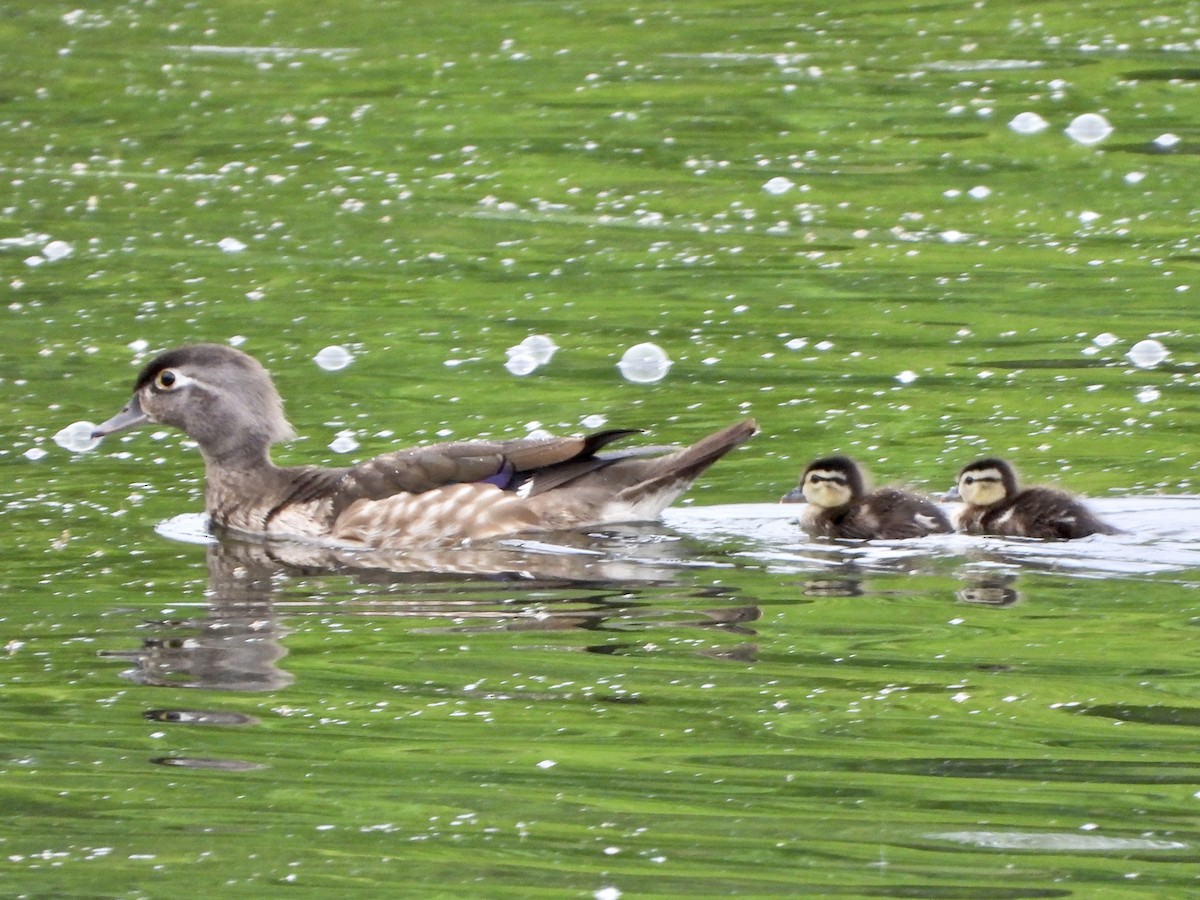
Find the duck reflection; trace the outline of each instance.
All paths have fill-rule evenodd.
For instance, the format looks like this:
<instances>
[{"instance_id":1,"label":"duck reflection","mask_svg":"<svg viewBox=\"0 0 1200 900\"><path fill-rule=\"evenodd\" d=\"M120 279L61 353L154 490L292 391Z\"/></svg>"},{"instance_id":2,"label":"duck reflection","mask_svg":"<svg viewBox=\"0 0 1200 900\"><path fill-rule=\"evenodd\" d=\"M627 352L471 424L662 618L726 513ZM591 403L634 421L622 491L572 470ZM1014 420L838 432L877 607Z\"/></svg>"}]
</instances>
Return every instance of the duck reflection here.
<instances>
[{"instance_id":1,"label":"duck reflection","mask_svg":"<svg viewBox=\"0 0 1200 900\"><path fill-rule=\"evenodd\" d=\"M146 623L149 634L135 650L102 652L103 656L132 663L121 676L142 685L227 691L269 692L286 688L294 678L283 666L288 621L331 612L347 618L446 620L446 625L417 625L419 632L549 632L573 630L619 633L669 627L710 627L738 635L755 634L747 624L760 617L758 606L728 603L730 591L686 584L679 578L689 565L687 546L677 537L658 529L624 527L599 533L564 536L563 543L513 542L485 547L419 552L355 552L280 542L253 542L224 536L207 546L206 613L192 618ZM187 724L214 724L224 714L202 710L154 710L156 719ZM620 644L609 644L577 649L620 653ZM727 650L728 658L745 656L744 646Z\"/></svg>"}]
</instances>

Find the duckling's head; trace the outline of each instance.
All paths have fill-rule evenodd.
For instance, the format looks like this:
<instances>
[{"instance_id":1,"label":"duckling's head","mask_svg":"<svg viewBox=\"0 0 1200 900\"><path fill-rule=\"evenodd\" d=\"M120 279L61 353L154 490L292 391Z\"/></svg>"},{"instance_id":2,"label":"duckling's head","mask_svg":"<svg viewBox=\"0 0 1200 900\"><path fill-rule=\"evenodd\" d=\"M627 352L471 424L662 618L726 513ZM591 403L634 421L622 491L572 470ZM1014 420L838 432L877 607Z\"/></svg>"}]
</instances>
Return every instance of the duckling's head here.
<instances>
[{"instance_id":1,"label":"duckling's head","mask_svg":"<svg viewBox=\"0 0 1200 900\"><path fill-rule=\"evenodd\" d=\"M196 344L164 352L144 367L136 381L132 398L118 414L95 428L92 436L97 438L152 422L179 428L199 444L206 457L226 460L238 454L257 456L265 453L269 445L295 436L284 415L281 400L267 371L252 357L231 347L214 344Z\"/></svg>"},{"instance_id":2,"label":"duckling's head","mask_svg":"<svg viewBox=\"0 0 1200 900\"><path fill-rule=\"evenodd\" d=\"M993 505L1016 495L1019 489L1017 476L1013 467L1005 460L998 458L984 458L968 464L959 472L956 482L957 489L962 501L971 506L984 507Z\"/></svg>"},{"instance_id":3,"label":"duckling's head","mask_svg":"<svg viewBox=\"0 0 1200 900\"><path fill-rule=\"evenodd\" d=\"M807 502L816 508L833 509L841 507L861 498L866 492L866 479L863 471L855 461L846 456L835 456L815 460L807 466L800 479L799 490Z\"/></svg>"}]
</instances>

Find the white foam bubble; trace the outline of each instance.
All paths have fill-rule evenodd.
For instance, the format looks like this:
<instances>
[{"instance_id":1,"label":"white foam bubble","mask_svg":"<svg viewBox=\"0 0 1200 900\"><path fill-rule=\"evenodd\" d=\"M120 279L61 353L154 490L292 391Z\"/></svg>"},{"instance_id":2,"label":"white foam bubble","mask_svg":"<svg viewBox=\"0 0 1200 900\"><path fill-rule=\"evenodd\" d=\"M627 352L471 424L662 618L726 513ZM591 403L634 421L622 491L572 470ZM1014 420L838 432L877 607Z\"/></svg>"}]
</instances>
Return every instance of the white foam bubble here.
<instances>
[{"instance_id":1,"label":"white foam bubble","mask_svg":"<svg viewBox=\"0 0 1200 900\"><path fill-rule=\"evenodd\" d=\"M72 254L73 248L71 244L62 240L54 240L47 243L42 249L42 253L45 258L51 261L66 258Z\"/></svg>"},{"instance_id":2,"label":"white foam bubble","mask_svg":"<svg viewBox=\"0 0 1200 900\"><path fill-rule=\"evenodd\" d=\"M100 440L91 436L96 426L90 421L77 421L68 425L55 434L52 439L59 446L72 452L83 452L92 449L98 445Z\"/></svg>"},{"instance_id":3,"label":"white foam bubble","mask_svg":"<svg viewBox=\"0 0 1200 900\"><path fill-rule=\"evenodd\" d=\"M626 380L636 383L654 383L663 379L668 372L672 362L664 350L654 343L644 342L633 346L626 350L617 366L622 375Z\"/></svg>"},{"instance_id":4,"label":"white foam bubble","mask_svg":"<svg viewBox=\"0 0 1200 900\"><path fill-rule=\"evenodd\" d=\"M1065 130L1068 137L1080 144L1089 145L1100 142L1113 133L1113 127L1104 116L1094 113L1085 113L1074 118Z\"/></svg>"},{"instance_id":5,"label":"white foam bubble","mask_svg":"<svg viewBox=\"0 0 1200 900\"><path fill-rule=\"evenodd\" d=\"M337 371L345 368L353 362L353 355L345 347L337 345L323 347L312 359L320 369L327 371Z\"/></svg>"},{"instance_id":6,"label":"white foam bubble","mask_svg":"<svg viewBox=\"0 0 1200 900\"><path fill-rule=\"evenodd\" d=\"M1010 129L1018 134L1029 135L1038 133L1046 129L1049 124L1045 119L1035 112L1023 112L1014 117L1008 124Z\"/></svg>"},{"instance_id":7,"label":"white foam bubble","mask_svg":"<svg viewBox=\"0 0 1200 900\"><path fill-rule=\"evenodd\" d=\"M217 245L219 249L226 253L237 253L245 250L247 245L239 239L231 237L225 237L218 241Z\"/></svg>"},{"instance_id":8,"label":"white foam bubble","mask_svg":"<svg viewBox=\"0 0 1200 900\"><path fill-rule=\"evenodd\" d=\"M1161 342L1153 339L1145 339L1134 344L1126 355L1130 362L1141 368L1152 368L1158 365L1168 357L1169 352Z\"/></svg>"}]
</instances>

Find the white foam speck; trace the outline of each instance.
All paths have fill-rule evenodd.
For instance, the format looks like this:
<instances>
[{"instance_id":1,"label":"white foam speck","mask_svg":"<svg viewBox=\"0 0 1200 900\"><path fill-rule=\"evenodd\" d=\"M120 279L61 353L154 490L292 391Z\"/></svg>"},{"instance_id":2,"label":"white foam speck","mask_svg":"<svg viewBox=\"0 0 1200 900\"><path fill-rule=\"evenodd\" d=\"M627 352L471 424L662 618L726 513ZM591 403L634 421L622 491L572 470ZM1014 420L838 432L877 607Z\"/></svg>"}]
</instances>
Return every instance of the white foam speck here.
<instances>
[{"instance_id":1,"label":"white foam speck","mask_svg":"<svg viewBox=\"0 0 1200 900\"><path fill-rule=\"evenodd\" d=\"M1172 149L1180 143L1181 139L1178 135L1171 133L1165 133L1154 139L1153 144L1160 149Z\"/></svg>"},{"instance_id":2,"label":"white foam speck","mask_svg":"<svg viewBox=\"0 0 1200 900\"><path fill-rule=\"evenodd\" d=\"M1146 177L1146 173L1138 171L1133 171L1128 173L1124 177L1124 181L1129 184L1136 184L1141 182Z\"/></svg>"},{"instance_id":3,"label":"white foam speck","mask_svg":"<svg viewBox=\"0 0 1200 900\"><path fill-rule=\"evenodd\" d=\"M910 370L904 370L896 376L896 380L902 384L909 384L915 381L918 377L916 373Z\"/></svg>"},{"instance_id":4,"label":"white foam speck","mask_svg":"<svg viewBox=\"0 0 1200 900\"><path fill-rule=\"evenodd\" d=\"M603 427L608 422L607 417L601 414L594 414L584 417L581 421L583 427L591 429Z\"/></svg>"},{"instance_id":5,"label":"white foam speck","mask_svg":"<svg viewBox=\"0 0 1200 900\"><path fill-rule=\"evenodd\" d=\"M537 767L541 769L548 769L553 767L557 764L555 761L547 759L548 760L543 760L537 763Z\"/></svg>"},{"instance_id":6,"label":"white foam speck","mask_svg":"<svg viewBox=\"0 0 1200 900\"><path fill-rule=\"evenodd\" d=\"M788 349L793 350L798 350L804 348L808 343L807 339L803 338L793 338L787 341L786 341L784 346Z\"/></svg>"},{"instance_id":7,"label":"white foam speck","mask_svg":"<svg viewBox=\"0 0 1200 900\"><path fill-rule=\"evenodd\" d=\"M1139 402L1146 403L1154 402L1160 398L1161 392L1156 388L1151 386L1147 386L1140 389L1134 396Z\"/></svg>"},{"instance_id":8,"label":"white foam speck","mask_svg":"<svg viewBox=\"0 0 1200 900\"><path fill-rule=\"evenodd\" d=\"M219 249L226 253L237 253L245 250L247 245L240 240L232 237L225 237L218 241L217 245Z\"/></svg>"},{"instance_id":9,"label":"white foam speck","mask_svg":"<svg viewBox=\"0 0 1200 900\"><path fill-rule=\"evenodd\" d=\"M780 195L787 192L794 186L794 182L783 176L777 176L768 180L763 186L763 190L772 195Z\"/></svg>"},{"instance_id":10,"label":"white foam speck","mask_svg":"<svg viewBox=\"0 0 1200 900\"><path fill-rule=\"evenodd\" d=\"M352 431L341 431L329 445L329 449L336 453L350 453L359 448L359 444Z\"/></svg>"},{"instance_id":11,"label":"white foam speck","mask_svg":"<svg viewBox=\"0 0 1200 900\"><path fill-rule=\"evenodd\" d=\"M991 188L983 185L978 185L967 191L968 195L974 199L981 200L989 196L992 192Z\"/></svg>"},{"instance_id":12,"label":"white foam speck","mask_svg":"<svg viewBox=\"0 0 1200 900\"><path fill-rule=\"evenodd\" d=\"M1093 339L1093 343L1099 347L1107 347L1112 345L1119 340L1117 336L1111 333L1105 332L1095 336Z\"/></svg>"},{"instance_id":13,"label":"white foam speck","mask_svg":"<svg viewBox=\"0 0 1200 900\"><path fill-rule=\"evenodd\" d=\"M48 452L44 449L39 447L31 447L24 452L24 457L31 461L36 461L40 460L46 456Z\"/></svg>"}]
</instances>

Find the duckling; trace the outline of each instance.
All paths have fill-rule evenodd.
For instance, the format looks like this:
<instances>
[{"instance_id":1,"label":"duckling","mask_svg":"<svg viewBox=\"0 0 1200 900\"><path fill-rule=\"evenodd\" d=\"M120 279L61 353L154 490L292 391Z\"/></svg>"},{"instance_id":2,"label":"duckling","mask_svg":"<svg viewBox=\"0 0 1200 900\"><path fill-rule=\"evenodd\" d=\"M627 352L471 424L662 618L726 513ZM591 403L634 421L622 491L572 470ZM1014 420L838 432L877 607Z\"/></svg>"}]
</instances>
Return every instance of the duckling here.
<instances>
[{"instance_id":1,"label":"duckling","mask_svg":"<svg viewBox=\"0 0 1200 900\"><path fill-rule=\"evenodd\" d=\"M1094 534L1118 534L1119 530L1102 521L1071 495L1055 488L1037 486L1021 489L1015 469L1004 459L989 457L970 463L959 472L955 486L965 506L957 514L957 530L971 534L985 534L1059 540L1075 539Z\"/></svg>"},{"instance_id":2,"label":"duckling","mask_svg":"<svg viewBox=\"0 0 1200 900\"><path fill-rule=\"evenodd\" d=\"M865 473L854 460L843 455L817 459L806 467L797 487L781 498L781 502L807 501L809 508L802 517L801 525L810 536L851 539L898 539L919 537L934 533L947 533L953 530L947 518L935 503L930 500L896 488L882 488L868 492Z\"/></svg>"},{"instance_id":3,"label":"duckling","mask_svg":"<svg viewBox=\"0 0 1200 900\"><path fill-rule=\"evenodd\" d=\"M95 439L153 422L179 428L198 444L206 468L205 504L211 528L259 537L281 538L340 546L389 549L453 545L509 535L653 519L715 461L758 431L752 419L733 424L684 448L654 447L601 453L608 443L638 432L612 429L581 437L450 442L391 452L347 468L278 467L270 460L269 447L295 436L285 417L281 399L266 369L248 354L224 345L196 344L164 352L144 367L136 381L132 397L120 412L94 429Z\"/></svg>"}]
</instances>

